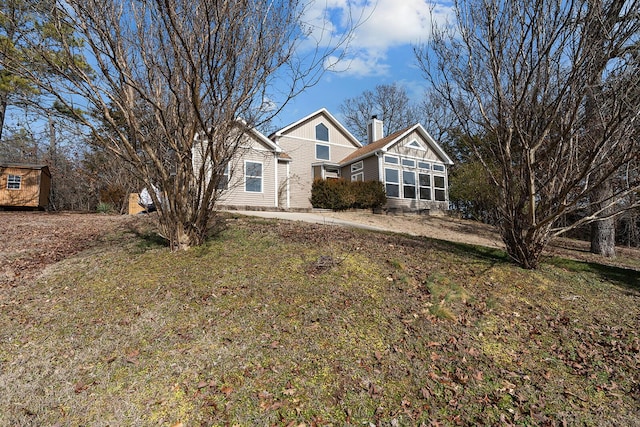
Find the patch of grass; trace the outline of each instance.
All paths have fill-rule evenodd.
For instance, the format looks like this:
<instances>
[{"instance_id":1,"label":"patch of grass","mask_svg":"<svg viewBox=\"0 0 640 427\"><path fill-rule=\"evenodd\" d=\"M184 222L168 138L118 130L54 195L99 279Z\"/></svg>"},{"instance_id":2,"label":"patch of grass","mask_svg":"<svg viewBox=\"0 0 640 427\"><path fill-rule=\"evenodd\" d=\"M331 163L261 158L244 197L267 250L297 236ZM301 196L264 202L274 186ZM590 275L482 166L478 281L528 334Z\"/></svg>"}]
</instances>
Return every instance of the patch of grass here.
<instances>
[{"instance_id":1,"label":"patch of grass","mask_svg":"<svg viewBox=\"0 0 640 427\"><path fill-rule=\"evenodd\" d=\"M500 252L408 236L349 230L337 227L237 218L227 218L227 226L202 247L176 254L149 238L151 230L118 235L119 246L110 238L91 250L66 260L30 286L1 289L0 342L1 425L256 425L427 425L431 423L472 425L637 424L640 397L638 321L640 297L630 281L614 271L551 259L536 271L524 271L507 262Z\"/></svg>"}]
</instances>

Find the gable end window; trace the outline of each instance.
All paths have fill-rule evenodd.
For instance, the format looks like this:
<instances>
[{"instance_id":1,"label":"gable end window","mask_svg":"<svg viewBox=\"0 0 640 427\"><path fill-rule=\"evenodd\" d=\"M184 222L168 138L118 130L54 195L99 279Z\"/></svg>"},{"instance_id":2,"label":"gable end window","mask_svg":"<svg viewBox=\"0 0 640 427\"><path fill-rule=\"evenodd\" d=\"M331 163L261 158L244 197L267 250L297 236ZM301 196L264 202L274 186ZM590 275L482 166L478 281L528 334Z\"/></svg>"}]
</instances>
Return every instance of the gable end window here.
<instances>
[{"instance_id":1,"label":"gable end window","mask_svg":"<svg viewBox=\"0 0 640 427\"><path fill-rule=\"evenodd\" d=\"M406 145L406 146L410 148L422 150L424 150L424 148L416 141L418 140L413 140Z\"/></svg>"},{"instance_id":2,"label":"gable end window","mask_svg":"<svg viewBox=\"0 0 640 427\"><path fill-rule=\"evenodd\" d=\"M19 190L21 187L21 178L23 178L19 175L8 175L7 185L7 189L14 190Z\"/></svg>"},{"instance_id":3,"label":"gable end window","mask_svg":"<svg viewBox=\"0 0 640 427\"><path fill-rule=\"evenodd\" d=\"M329 142L329 130L322 122L315 127L316 140Z\"/></svg>"},{"instance_id":4,"label":"gable end window","mask_svg":"<svg viewBox=\"0 0 640 427\"><path fill-rule=\"evenodd\" d=\"M320 144L316 144L316 159L321 160L329 160L330 158L330 147L327 145Z\"/></svg>"},{"instance_id":5,"label":"gable end window","mask_svg":"<svg viewBox=\"0 0 640 427\"><path fill-rule=\"evenodd\" d=\"M245 192L254 192L261 193L262 191L263 167L262 163L258 162L246 161L245 164Z\"/></svg>"}]
</instances>

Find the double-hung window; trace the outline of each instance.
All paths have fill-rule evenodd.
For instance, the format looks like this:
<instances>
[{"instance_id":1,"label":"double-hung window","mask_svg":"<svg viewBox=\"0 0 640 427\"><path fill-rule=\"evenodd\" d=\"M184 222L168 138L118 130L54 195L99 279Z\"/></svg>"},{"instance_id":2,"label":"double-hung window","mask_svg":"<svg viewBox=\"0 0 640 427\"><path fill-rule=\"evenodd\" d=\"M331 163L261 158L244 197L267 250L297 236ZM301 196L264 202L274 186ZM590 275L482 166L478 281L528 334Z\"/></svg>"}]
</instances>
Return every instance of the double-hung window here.
<instances>
[{"instance_id":1,"label":"double-hung window","mask_svg":"<svg viewBox=\"0 0 640 427\"><path fill-rule=\"evenodd\" d=\"M229 179L229 163L225 163L224 168L220 167L219 166L219 171L216 178L218 180L217 185L217 190L226 190L228 189Z\"/></svg>"},{"instance_id":2,"label":"double-hung window","mask_svg":"<svg viewBox=\"0 0 640 427\"><path fill-rule=\"evenodd\" d=\"M245 192L255 192L259 193L262 192L263 170L263 166L261 162L245 161Z\"/></svg>"},{"instance_id":3,"label":"double-hung window","mask_svg":"<svg viewBox=\"0 0 640 427\"><path fill-rule=\"evenodd\" d=\"M396 169L385 168L385 185L386 193L387 197L400 197L399 190L400 186L399 185L399 171Z\"/></svg>"},{"instance_id":4,"label":"double-hung window","mask_svg":"<svg viewBox=\"0 0 640 427\"><path fill-rule=\"evenodd\" d=\"M431 187L430 183L431 183L430 175L423 173L419 173L419 196L420 200L431 200Z\"/></svg>"},{"instance_id":5,"label":"double-hung window","mask_svg":"<svg viewBox=\"0 0 640 427\"><path fill-rule=\"evenodd\" d=\"M21 178L23 178L19 175L8 175L7 185L7 189L12 190L19 190L21 187Z\"/></svg>"},{"instance_id":6,"label":"double-hung window","mask_svg":"<svg viewBox=\"0 0 640 427\"><path fill-rule=\"evenodd\" d=\"M433 180L434 192L436 201L446 201L445 176L434 175Z\"/></svg>"},{"instance_id":7,"label":"double-hung window","mask_svg":"<svg viewBox=\"0 0 640 427\"><path fill-rule=\"evenodd\" d=\"M403 170L403 195L405 199L416 199L416 185L415 172L411 170Z\"/></svg>"}]
</instances>

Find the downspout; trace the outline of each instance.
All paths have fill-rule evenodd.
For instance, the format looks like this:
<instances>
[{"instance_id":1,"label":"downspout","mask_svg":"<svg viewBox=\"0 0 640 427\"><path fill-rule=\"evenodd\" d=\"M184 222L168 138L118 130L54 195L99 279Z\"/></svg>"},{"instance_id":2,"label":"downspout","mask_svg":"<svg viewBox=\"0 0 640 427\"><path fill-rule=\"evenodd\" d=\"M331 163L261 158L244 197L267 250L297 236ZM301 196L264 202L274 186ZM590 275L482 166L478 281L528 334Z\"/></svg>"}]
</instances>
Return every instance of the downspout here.
<instances>
[{"instance_id":1,"label":"downspout","mask_svg":"<svg viewBox=\"0 0 640 427\"><path fill-rule=\"evenodd\" d=\"M278 205L279 183L279 177L278 168L279 164L278 157L278 153L274 151L273 155L275 167L274 168L275 171L274 176L274 207L278 209Z\"/></svg>"}]
</instances>

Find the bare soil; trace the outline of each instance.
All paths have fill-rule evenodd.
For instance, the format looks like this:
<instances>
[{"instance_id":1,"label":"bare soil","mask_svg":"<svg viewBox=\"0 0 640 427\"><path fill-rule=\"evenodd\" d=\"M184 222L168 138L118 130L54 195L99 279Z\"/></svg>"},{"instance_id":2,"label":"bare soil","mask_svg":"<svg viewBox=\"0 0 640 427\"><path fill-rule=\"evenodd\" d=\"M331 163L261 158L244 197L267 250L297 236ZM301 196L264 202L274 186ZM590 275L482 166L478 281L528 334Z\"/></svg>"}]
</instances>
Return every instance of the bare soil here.
<instances>
[{"instance_id":1,"label":"bare soil","mask_svg":"<svg viewBox=\"0 0 640 427\"><path fill-rule=\"evenodd\" d=\"M46 267L92 246L109 233L120 227L126 227L137 219L134 217L97 214L6 211L0 213L0 273L0 288L7 285L14 286L37 277Z\"/></svg>"}]
</instances>

